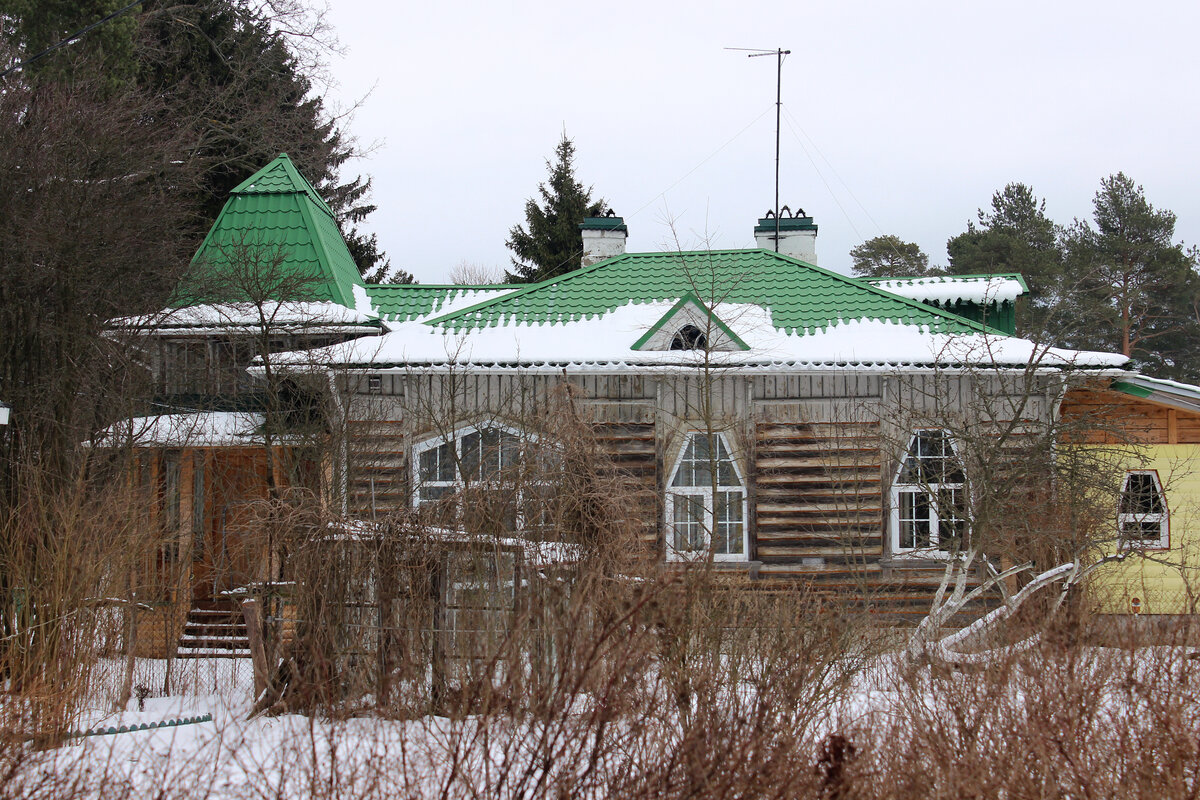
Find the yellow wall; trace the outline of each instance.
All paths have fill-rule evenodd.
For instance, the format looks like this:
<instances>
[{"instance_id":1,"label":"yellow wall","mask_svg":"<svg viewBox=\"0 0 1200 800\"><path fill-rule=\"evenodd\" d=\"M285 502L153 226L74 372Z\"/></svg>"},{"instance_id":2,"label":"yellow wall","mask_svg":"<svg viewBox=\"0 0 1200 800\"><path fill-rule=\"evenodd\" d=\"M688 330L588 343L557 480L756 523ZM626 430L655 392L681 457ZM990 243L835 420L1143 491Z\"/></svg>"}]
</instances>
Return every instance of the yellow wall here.
<instances>
[{"instance_id":1,"label":"yellow wall","mask_svg":"<svg viewBox=\"0 0 1200 800\"><path fill-rule=\"evenodd\" d=\"M1124 562L1106 565L1098 569L1091 584L1091 590L1099 613L1131 613L1133 598L1141 600L1141 614L1171 614L1196 613L1200 608L1200 445L1144 445L1145 460L1131 459L1124 465L1127 470L1156 470L1163 487L1169 514L1170 550L1145 550L1142 557L1135 551ZM1116 502L1114 497L1113 520L1114 536L1116 528Z\"/></svg>"}]
</instances>

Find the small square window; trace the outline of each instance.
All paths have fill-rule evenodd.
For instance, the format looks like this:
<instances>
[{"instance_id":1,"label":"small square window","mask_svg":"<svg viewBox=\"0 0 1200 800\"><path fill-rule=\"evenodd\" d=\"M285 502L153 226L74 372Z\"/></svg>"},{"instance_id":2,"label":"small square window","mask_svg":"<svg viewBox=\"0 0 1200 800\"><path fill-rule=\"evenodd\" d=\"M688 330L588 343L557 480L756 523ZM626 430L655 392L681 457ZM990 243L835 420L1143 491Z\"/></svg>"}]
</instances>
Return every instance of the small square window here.
<instances>
[{"instance_id":1,"label":"small square window","mask_svg":"<svg viewBox=\"0 0 1200 800\"><path fill-rule=\"evenodd\" d=\"M368 391L372 393L380 393L382 390L382 376L377 374L368 375Z\"/></svg>"}]
</instances>

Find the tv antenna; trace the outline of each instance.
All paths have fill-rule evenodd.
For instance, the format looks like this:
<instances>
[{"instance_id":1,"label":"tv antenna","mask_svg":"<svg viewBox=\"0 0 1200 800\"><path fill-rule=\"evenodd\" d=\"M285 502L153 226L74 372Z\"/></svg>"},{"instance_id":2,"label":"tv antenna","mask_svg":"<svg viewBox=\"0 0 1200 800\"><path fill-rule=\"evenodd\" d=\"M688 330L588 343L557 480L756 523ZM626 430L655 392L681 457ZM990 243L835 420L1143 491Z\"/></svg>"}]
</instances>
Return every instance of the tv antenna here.
<instances>
[{"instance_id":1,"label":"tv antenna","mask_svg":"<svg viewBox=\"0 0 1200 800\"><path fill-rule=\"evenodd\" d=\"M780 213L779 194L780 148L781 106L781 86L782 64L785 56L790 55L791 51L778 48L772 50L753 48L727 47L724 49L735 51L746 51L749 58L774 55L777 59L777 110L775 148L775 200L774 207L775 229L775 252L779 250Z\"/></svg>"}]
</instances>

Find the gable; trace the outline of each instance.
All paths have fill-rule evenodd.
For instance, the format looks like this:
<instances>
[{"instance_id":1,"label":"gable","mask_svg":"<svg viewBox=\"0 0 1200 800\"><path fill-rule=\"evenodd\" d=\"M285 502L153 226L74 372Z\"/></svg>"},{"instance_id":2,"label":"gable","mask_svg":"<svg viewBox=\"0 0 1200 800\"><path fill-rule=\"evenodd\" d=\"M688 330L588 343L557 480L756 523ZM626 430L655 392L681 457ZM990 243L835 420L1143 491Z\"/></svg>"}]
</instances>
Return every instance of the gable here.
<instances>
[{"instance_id":1,"label":"gable","mask_svg":"<svg viewBox=\"0 0 1200 800\"><path fill-rule=\"evenodd\" d=\"M704 349L716 351L750 350L749 346L712 310L699 301L693 294L689 293L682 298L657 321L630 348L636 351L695 349ZM695 331L703 339L703 343L694 348L677 346L679 342L690 339L689 331Z\"/></svg>"}]
</instances>

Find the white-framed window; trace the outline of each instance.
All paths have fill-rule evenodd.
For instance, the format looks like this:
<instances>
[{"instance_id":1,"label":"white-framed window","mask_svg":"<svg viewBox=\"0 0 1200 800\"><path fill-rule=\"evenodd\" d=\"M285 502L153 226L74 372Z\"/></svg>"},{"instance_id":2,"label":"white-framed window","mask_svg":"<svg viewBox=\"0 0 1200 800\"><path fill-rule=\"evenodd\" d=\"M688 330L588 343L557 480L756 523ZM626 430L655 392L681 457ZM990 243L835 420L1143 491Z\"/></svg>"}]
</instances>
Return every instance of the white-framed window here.
<instances>
[{"instance_id":1,"label":"white-framed window","mask_svg":"<svg viewBox=\"0 0 1200 800\"><path fill-rule=\"evenodd\" d=\"M549 489L542 476L534 476L521 468L521 461L535 441L510 428L494 425L461 428L444 438L437 438L415 445L413 449L413 504L432 521L474 532L512 531L540 524L546 516L544 507L549 500Z\"/></svg>"},{"instance_id":2,"label":"white-framed window","mask_svg":"<svg viewBox=\"0 0 1200 800\"><path fill-rule=\"evenodd\" d=\"M747 559L746 500L743 477L732 457L723 435L718 433L690 432L673 469L667 491L666 513L668 557L678 559L701 558L711 553L714 560L734 561Z\"/></svg>"},{"instance_id":3,"label":"white-framed window","mask_svg":"<svg viewBox=\"0 0 1200 800\"><path fill-rule=\"evenodd\" d=\"M1153 470L1134 470L1125 474L1118 506L1118 526L1121 544L1141 548L1169 548L1169 514L1163 490L1157 472Z\"/></svg>"},{"instance_id":4,"label":"white-framed window","mask_svg":"<svg viewBox=\"0 0 1200 800\"><path fill-rule=\"evenodd\" d=\"M950 433L943 429L922 429L914 432L892 484L890 529L892 553L944 553L958 550L968 529L965 474Z\"/></svg>"}]
</instances>

